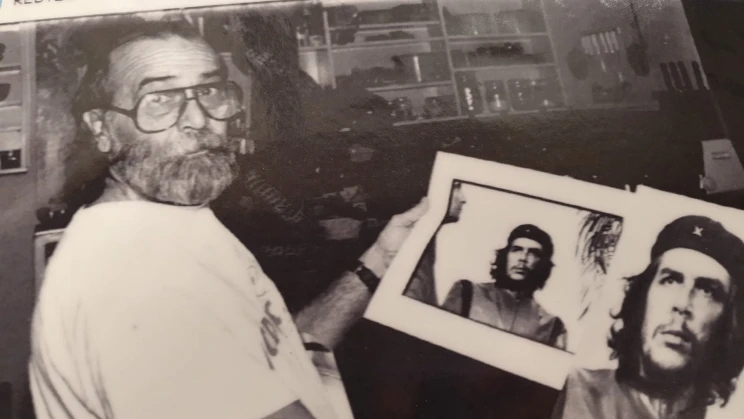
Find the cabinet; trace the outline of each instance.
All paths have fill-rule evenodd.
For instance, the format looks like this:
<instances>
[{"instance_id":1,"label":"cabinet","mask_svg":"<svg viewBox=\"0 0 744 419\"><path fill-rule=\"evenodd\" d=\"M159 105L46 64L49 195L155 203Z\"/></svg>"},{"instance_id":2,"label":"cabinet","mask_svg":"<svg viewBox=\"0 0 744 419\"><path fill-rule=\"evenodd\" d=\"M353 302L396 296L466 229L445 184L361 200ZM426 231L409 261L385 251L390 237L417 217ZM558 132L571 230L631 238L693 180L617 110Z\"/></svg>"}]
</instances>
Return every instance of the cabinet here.
<instances>
[{"instance_id":1,"label":"cabinet","mask_svg":"<svg viewBox=\"0 0 744 419\"><path fill-rule=\"evenodd\" d=\"M35 113L34 61L35 52L33 23L9 25L0 26L0 175L26 172L29 164L29 138L31 138Z\"/></svg>"},{"instance_id":2,"label":"cabinet","mask_svg":"<svg viewBox=\"0 0 744 419\"><path fill-rule=\"evenodd\" d=\"M316 2L306 6L302 23L297 28L301 68L323 86L336 89L363 87L387 100L397 125L475 117L483 117L563 109L565 104L562 82L555 61L555 55L541 0L425 0L421 1Z\"/></svg>"}]
</instances>

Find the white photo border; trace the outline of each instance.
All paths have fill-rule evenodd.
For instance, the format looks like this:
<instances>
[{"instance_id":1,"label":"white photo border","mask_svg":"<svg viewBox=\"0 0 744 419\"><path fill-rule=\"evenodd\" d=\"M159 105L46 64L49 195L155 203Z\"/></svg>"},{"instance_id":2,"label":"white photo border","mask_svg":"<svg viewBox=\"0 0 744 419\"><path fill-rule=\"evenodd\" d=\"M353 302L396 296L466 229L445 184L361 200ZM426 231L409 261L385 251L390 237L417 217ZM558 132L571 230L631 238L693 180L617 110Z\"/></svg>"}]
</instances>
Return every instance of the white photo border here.
<instances>
[{"instance_id":1,"label":"white photo border","mask_svg":"<svg viewBox=\"0 0 744 419\"><path fill-rule=\"evenodd\" d=\"M429 210L414 227L411 234L393 262L371 301L365 314L366 318L500 369L558 390L562 388L573 361L573 354L469 320L402 295L426 247L440 226L449 205L451 189L454 181L467 182L554 202L618 216L625 220L633 194L624 190L615 189L573 179L474 158L440 152L436 156L428 192ZM504 346L509 350L492 350Z\"/></svg>"}]
</instances>

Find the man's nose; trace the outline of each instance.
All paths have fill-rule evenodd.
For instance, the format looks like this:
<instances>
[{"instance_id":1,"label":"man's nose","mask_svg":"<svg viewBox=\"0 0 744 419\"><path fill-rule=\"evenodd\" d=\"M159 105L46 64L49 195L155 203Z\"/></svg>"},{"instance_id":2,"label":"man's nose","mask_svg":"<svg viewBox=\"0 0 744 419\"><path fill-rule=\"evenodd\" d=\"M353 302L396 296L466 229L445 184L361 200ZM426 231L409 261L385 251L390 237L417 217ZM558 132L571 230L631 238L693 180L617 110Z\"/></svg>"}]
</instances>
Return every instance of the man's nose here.
<instances>
[{"instance_id":1,"label":"man's nose","mask_svg":"<svg viewBox=\"0 0 744 419\"><path fill-rule=\"evenodd\" d=\"M183 113L178 122L180 129L190 129L199 130L205 127L207 120L207 118L204 112L196 101L197 100L187 100Z\"/></svg>"},{"instance_id":2,"label":"man's nose","mask_svg":"<svg viewBox=\"0 0 744 419\"><path fill-rule=\"evenodd\" d=\"M677 289L673 297L673 311L679 313L685 317L689 317L693 314L691 309L693 294L693 289L684 286Z\"/></svg>"}]
</instances>

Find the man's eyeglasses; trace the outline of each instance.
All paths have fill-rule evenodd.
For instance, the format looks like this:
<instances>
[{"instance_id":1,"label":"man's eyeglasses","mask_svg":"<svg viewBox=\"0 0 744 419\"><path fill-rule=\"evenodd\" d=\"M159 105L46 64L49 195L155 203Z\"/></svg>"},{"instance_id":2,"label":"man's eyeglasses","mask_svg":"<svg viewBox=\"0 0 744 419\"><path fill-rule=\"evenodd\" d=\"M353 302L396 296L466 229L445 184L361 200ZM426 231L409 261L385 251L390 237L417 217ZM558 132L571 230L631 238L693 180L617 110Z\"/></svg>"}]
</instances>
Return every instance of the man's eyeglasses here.
<instances>
[{"instance_id":1,"label":"man's eyeglasses","mask_svg":"<svg viewBox=\"0 0 744 419\"><path fill-rule=\"evenodd\" d=\"M146 94L140 98L133 109L129 110L111 106L105 109L129 116L135 123L137 129L145 133L156 133L164 131L176 125L183 114L190 100L195 100L199 107L209 118L220 121L226 121L236 117L242 112L242 89L233 81L221 81L213 83L202 84L188 87L151 92Z\"/></svg>"}]
</instances>

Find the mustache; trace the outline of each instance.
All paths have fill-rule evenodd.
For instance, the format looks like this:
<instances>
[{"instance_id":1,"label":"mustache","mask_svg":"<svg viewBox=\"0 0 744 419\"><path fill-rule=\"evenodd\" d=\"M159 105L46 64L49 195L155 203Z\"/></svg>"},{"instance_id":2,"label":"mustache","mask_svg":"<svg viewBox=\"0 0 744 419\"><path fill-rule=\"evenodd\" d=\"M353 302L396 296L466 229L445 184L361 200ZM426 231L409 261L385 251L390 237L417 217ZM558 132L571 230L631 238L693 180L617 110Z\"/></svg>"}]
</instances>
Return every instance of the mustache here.
<instances>
[{"instance_id":1,"label":"mustache","mask_svg":"<svg viewBox=\"0 0 744 419\"><path fill-rule=\"evenodd\" d=\"M671 325L665 325L657 327L657 334L666 334L676 336L689 343L694 347L700 343L694 333L691 332L689 328L684 321L679 328L672 327Z\"/></svg>"},{"instance_id":2,"label":"mustache","mask_svg":"<svg viewBox=\"0 0 744 419\"><path fill-rule=\"evenodd\" d=\"M167 163L182 160L192 154L203 152L207 152L208 154L226 157L233 155L236 151L237 144L232 144L229 138L215 133L210 130L203 130L193 133L183 134L186 138L195 140L197 144L196 148L184 154L162 158L161 163ZM110 165L120 164L136 155L136 160L144 160L152 156L155 151L152 147L144 147L141 145L133 143L126 143L115 153L109 158Z\"/></svg>"},{"instance_id":3,"label":"mustache","mask_svg":"<svg viewBox=\"0 0 744 419\"><path fill-rule=\"evenodd\" d=\"M219 135L209 130L201 130L195 133L185 134L183 135L187 138L193 140L197 143L197 148L192 152L194 153L202 151L221 153L228 153L236 151L230 146L233 145L228 137Z\"/></svg>"}]
</instances>

